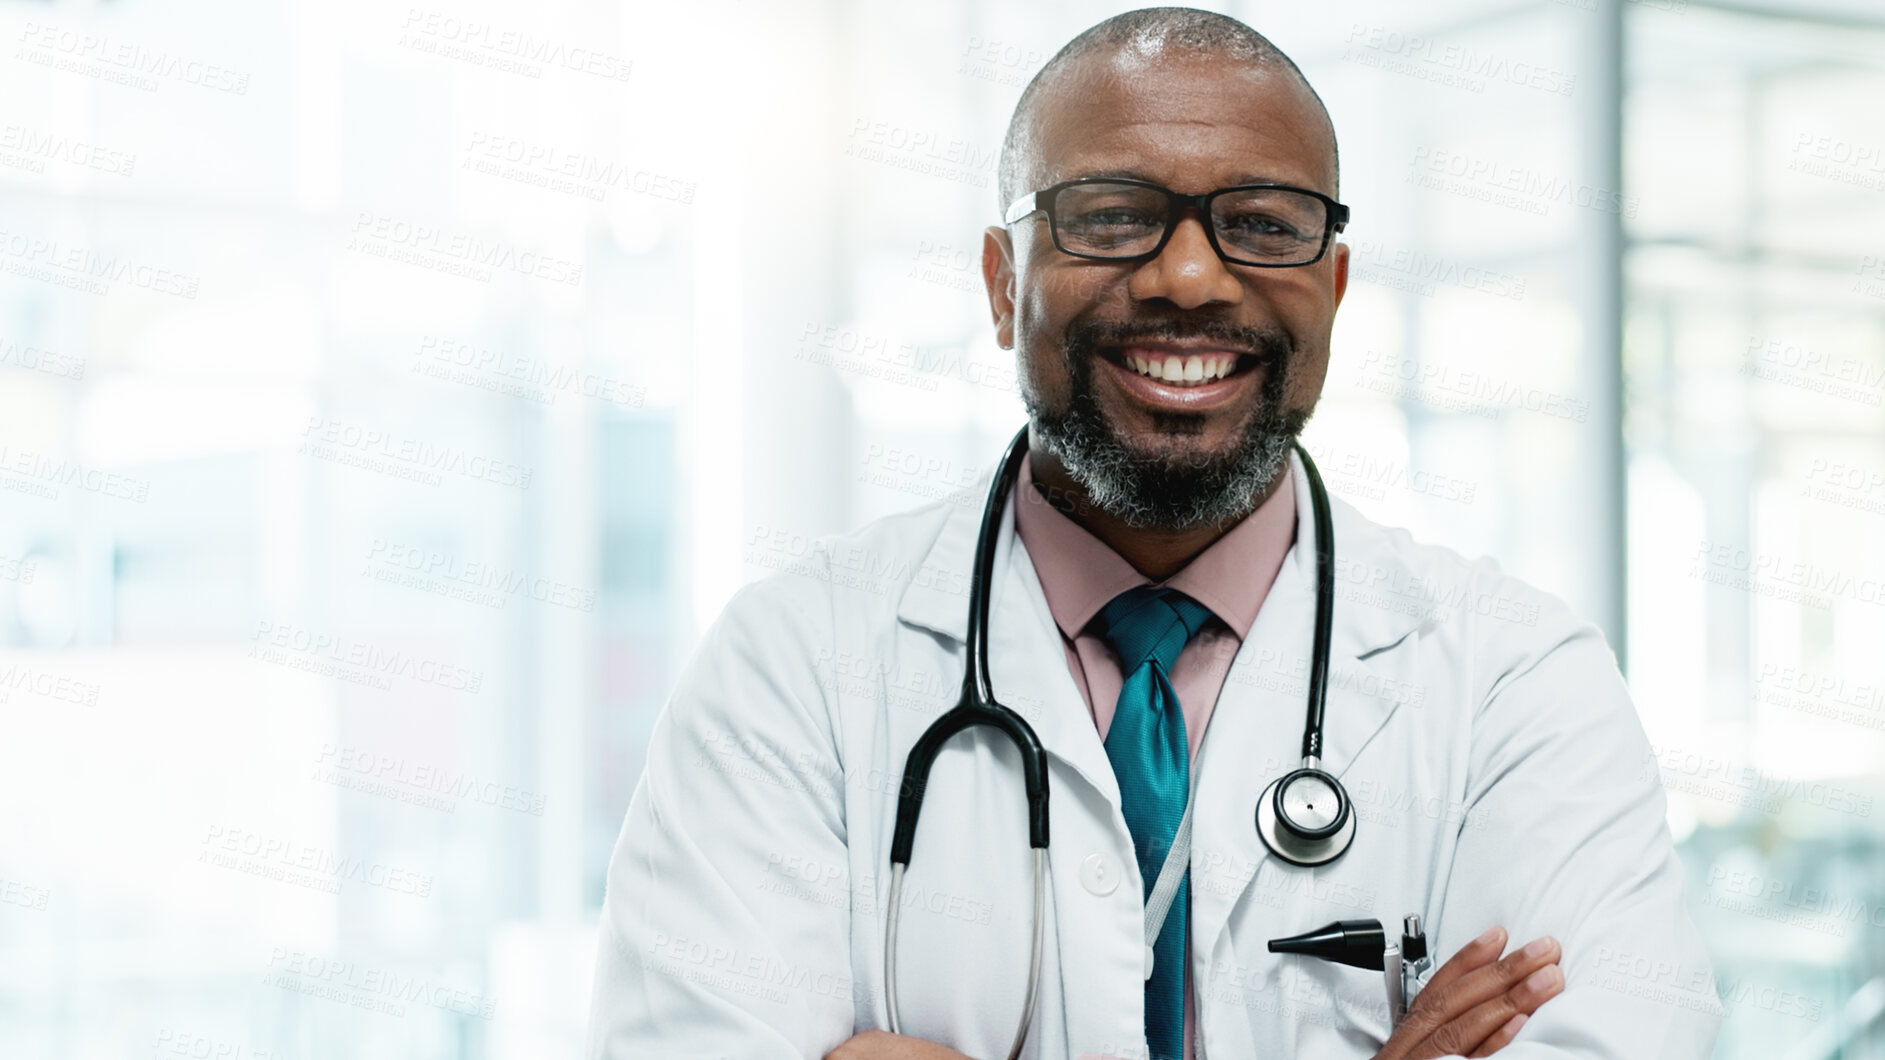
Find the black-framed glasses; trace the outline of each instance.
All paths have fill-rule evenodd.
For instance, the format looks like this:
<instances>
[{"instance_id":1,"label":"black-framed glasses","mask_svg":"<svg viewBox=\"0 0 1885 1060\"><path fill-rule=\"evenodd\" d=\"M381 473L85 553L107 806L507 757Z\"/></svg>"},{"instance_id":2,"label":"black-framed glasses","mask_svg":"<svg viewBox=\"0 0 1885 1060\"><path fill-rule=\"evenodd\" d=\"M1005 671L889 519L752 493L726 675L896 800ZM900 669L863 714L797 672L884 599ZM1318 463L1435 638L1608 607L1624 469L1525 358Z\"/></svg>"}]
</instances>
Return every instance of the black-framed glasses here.
<instances>
[{"instance_id":1,"label":"black-framed glasses","mask_svg":"<svg viewBox=\"0 0 1885 1060\"><path fill-rule=\"evenodd\" d=\"M1150 182L1127 178L1091 177L1066 181L1021 197L1008 208L1003 222L1010 227L1036 210L1046 212L1054 245L1062 252L1077 257L1122 261L1151 259L1162 251L1188 208L1211 221L1203 227L1214 250L1226 262L1259 267L1291 267L1319 262L1336 232L1342 231L1349 219L1349 208L1313 190L1278 184L1237 185L1201 194L1183 194Z\"/></svg>"}]
</instances>

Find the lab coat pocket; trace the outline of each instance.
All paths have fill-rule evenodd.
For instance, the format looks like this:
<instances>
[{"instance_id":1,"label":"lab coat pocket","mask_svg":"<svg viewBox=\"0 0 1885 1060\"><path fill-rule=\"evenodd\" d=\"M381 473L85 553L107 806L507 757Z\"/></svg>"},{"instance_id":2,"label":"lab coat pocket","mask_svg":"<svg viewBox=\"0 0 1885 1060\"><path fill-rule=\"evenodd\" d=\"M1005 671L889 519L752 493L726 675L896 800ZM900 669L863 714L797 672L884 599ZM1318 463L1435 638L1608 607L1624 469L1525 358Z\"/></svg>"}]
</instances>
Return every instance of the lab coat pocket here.
<instances>
[{"instance_id":1,"label":"lab coat pocket","mask_svg":"<svg viewBox=\"0 0 1885 1060\"><path fill-rule=\"evenodd\" d=\"M1386 1040L1390 1028L1385 976L1379 969L1362 969L1311 956L1266 953L1275 963L1270 985L1272 1017L1288 1024L1282 1029L1296 1055L1323 1057L1369 1057ZM1374 885L1366 859L1346 858L1330 866L1312 870L1265 858L1253 880L1249 898L1269 901L1276 910L1271 937L1285 937L1311 931L1339 921L1372 919L1399 927L1399 918L1384 914L1383 897Z\"/></svg>"},{"instance_id":2,"label":"lab coat pocket","mask_svg":"<svg viewBox=\"0 0 1885 1060\"><path fill-rule=\"evenodd\" d=\"M1384 974L1326 961L1305 961L1295 965L1303 981L1286 988L1301 995L1303 1008L1322 1017L1306 1023L1301 1037L1302 1055L1370 1057L1385 1042L1391 1031Z\"/></svg>"}]
</instances>

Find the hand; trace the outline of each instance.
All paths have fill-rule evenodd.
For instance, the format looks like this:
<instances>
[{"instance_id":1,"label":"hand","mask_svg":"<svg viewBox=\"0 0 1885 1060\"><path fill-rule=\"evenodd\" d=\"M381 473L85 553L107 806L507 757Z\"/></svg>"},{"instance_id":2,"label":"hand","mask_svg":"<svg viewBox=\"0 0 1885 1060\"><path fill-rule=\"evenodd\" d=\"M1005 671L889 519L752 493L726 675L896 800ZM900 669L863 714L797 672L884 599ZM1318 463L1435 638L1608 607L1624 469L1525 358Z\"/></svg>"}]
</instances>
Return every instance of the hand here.
<instances>
[{"instance_id":1,"label":"hand","mask_svg":"<svg viewBox=\"0 0 1885 1060\"><path fill-rule=\"evenodd\" d=\"M827 1054L824 1060L970 1060L965 1055L947 1047L926 1040L873 1029L858 1033Z\"/></svg>"},{"instance_id":2,"label":"hand","mask_svg":"<svg viewBox=\"0 0 1885 1060\"><path fill-rule=\"evenodd\" d=\"M1487 1057L1511 1043L1530 1015L1543 1003L1562 991L1565 977L1556 963L1562 958L1559 942L1547 935L1499 959L1507 937L1503 927L1496 926L1458 951L1429 981L1402 1022L1378 1053L1374 1060L1425 1060L1448 1055Z\"/></svg>"}]
</instances>

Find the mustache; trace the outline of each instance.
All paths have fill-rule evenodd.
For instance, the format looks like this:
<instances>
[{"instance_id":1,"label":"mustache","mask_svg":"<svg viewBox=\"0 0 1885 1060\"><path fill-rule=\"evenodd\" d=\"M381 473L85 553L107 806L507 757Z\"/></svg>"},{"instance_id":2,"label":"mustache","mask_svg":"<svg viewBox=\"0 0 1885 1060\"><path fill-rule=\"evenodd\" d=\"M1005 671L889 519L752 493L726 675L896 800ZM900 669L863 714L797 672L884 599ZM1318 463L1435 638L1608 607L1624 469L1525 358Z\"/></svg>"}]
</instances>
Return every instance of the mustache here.
<instances>
[{"instance_id":1,"label":"mustache","mask_svg":"<svg viewBox=\"0 0 1885 1060\"><path fill-rule=\"evenodd\" d=\"M1248 327L1211 319L1119 321L1091 321L1070 328L1067 334L1068 351L1083 357L1102 347L1116 347L1144 341L1181 343L1195 341L1233 349L1256 356L1267 363L1287 363L1295 348L1288 334L1279 327Z\"/></svg>"}]
</instances>

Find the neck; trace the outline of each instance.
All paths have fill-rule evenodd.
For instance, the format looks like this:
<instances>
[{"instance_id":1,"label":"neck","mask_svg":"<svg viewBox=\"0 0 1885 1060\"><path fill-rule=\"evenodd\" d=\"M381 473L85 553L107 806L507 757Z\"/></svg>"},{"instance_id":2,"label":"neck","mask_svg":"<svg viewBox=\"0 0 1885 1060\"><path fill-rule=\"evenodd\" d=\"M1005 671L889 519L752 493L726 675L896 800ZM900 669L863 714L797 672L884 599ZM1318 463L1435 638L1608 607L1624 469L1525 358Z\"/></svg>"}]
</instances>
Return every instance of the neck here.
<instances>
[{"instance_id":1,"label":"neck","mask_svg":"<svg viewBox=\"0 0 1885 1060\"><path fill-rule=\"evenodd\" d=\"M1035 488L1046 496L1059 499L1054 506L1127 560L1136 570L1157 583L1171 577L1241 520L1235 518L1214 524L1176 530L1163 530L1132 527L1095 505L1057 457L1043 448L1031 446L1027 459ZM1256 503L1261 506L1285 479L1279 475Z\"/></svg>"}]
</instances>

